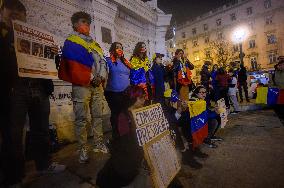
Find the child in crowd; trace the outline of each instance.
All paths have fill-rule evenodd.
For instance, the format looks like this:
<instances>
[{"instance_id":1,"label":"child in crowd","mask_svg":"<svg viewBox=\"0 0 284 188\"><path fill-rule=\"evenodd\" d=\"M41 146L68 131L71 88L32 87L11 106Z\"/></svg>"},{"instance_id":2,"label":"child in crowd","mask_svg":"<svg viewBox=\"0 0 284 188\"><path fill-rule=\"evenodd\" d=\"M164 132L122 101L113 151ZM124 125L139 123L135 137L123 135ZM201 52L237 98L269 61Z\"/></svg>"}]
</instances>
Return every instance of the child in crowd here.
<instances>
[{"instance_id":1,"label":"child in crowd","mask_svg":"<svg viewBox=\"0 0 284 188\"><path fill-rule=\"evenodd\" d=\"M164 65L162 63L162 59L164 56L164 55L159 53L155 53L153 60L153 65L151 69L153 74L155 86L154 99L155 101L160 102L164 99L163 98L165 90L165 74L166 74Z\"/></svg>"}]
</instances>

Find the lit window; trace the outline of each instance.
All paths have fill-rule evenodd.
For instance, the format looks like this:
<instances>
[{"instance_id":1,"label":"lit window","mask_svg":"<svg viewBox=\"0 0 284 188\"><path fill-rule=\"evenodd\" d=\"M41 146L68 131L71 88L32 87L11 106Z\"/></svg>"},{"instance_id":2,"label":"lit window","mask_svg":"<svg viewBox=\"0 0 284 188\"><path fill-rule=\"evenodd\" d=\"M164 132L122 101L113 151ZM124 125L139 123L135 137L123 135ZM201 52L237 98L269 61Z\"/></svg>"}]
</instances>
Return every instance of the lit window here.
<instances>
[{"instance_id":1,"label":"lit window","mask_svg":"<svg viewBox=\"0 0 284 188\"><path fill-rule=\"evenodd\" d=\"M196 28L193 28L192 30L192 34L195 35L197 33Z\"/></svg>"},{"instance_id":2,"label":"lit window","mask_svg":"<svg viewBox=\"0 0 284 188\"><path fill-rule=\"evenodd\" d=\"M250 8L247 8L247 15L251 15L252 13L252 7L248 7Z\"/></svg>"},{"instance_id":3,"label":"lit window","mask_svg":"<svg viewBox=\"0 0 284 188\"><path fill-rule=\"evenodd\" d=\"M210 39L209 40L209 36L205 36L204 42L207 43L209 43Z\"/></svg>"},{"instance_id":4,"label":"lit window","mask_svg":"<svg viewBox=\"0 0 284 188\"><path fill-rule=\"evenodd\" d=\"M268 57L269 63L273 63L277 62L277 51L271 51L270 53L269 51Z\"/></svg>"},{"instance_id":5,"label":"lit window","mask_svg":"<svg viewBox=\"0 0 284 188\"><path fill-rule=\"evenodd\" d=\"M265 0L264 3L264 7L267 9L271 7L271 0Z\"/></svg>"},{"instance_id":6,"label":"lit window","mask_svg":"<svg viewBox=\"0 0 284 188\"><path fill-rule=\"evenodd\" d=\"M211 58L211 54L210 50L206 50L205 53L205 55L207 59Z\"/></svg>"},{"instance_id":7,"label":"lit window","mask_svg":"<svg viewBox=\"0 0 284 188\"><path fill-rule=\"evenodd\" d=\"M249 43L249 48L255 48L256 44L255 45L255 40L250 40Z\"/></svg>"},{"instance_id":8,"label":"lit window","mask_svg":"<svg viewBox=\"0 0 284 188\"><path fill-rule=\"evenodd\" d=\"M183 49L186 49L186 43L183 43Z\"/></svg>"},{"instance_id":9,"label":"lit window","mask_svg":"<svg viewBox=\"0 0 284 188\"><path fill-rule=\"evenodd\" d=\"M186 38L186 33L184 32L182 32L182 38Z\"/></svg>"},{"instance_id":10,"label":"lit window","mask_svg":"<svg viewBox=\"0 0 284 188\"><path fill-rule=\"evenodd\" d=\"M272 16L267 16L266 19L265 23L267 24L265 25L269 25L272 24Z\"/></svg>"},{"instance_id":11,"label":"lit window","mask_svg":"<svg viewBox=\"0 0 284 188\"><path fill-rule=\"evenodd\" d=\"M220 39L218 40L223 39L223 33L221 32L220 31L217 35L217 38Z\"/></svg>"},{"instance_id":12,"label":"lit window","mask_svg":"<svg viewBox=\"0 0 284 188\"><path fill-rule=\"evenodd\" d=\"M230 14L231 20L231 21L235 21L236 19L236 14L234 13L232 14Z\"/></svg>"},{"instance_id":13,"label":"lit window","mask_svg":"<svg viewBox=\"0 0 284 188\"><path fill-rule=\"evenodd\" d=\"M269 34L268 36L267 34L267 38L268 44L273 44L277 42L276 36L273 34Z\"/></svg>"},{"instance_id":14,"label":"lit window","mask_svg":"<svg viewBox=\"0 0 284 188\"><path fill-rule=\"evenodd\" d=\"M193 57L194 55L194 61L199 61L200 60L199 53L200 52L194 52Z\"/></svg>"},{"instance_id":15,"label":"lit window","mask_svg":"<svg viewBox=\"0 0 284 188\"><path fill-rule=\"evenodd\" d=\"M257 62L256 57L252 56L250 59L251 65L251 69L253 70L257 70L258 69L258 65Z\"/></svg>"},{"instance_id":16,"label":"lit window","mask_svg":"<svg viewBox=\"0 0 284 188\"><path fill-rule=\"evenodd\" d=\"M193 40L193 47L199 46L198 45L198 41L197 40Z\"/></svg>"},{"instance_id":17,"label":"lit window","mask_svg":"<svg viewBox=\"0 0 284 188\"><path fill-rule=\"evenodd\" d=\"M216 22L217 26L221 26L222 22L221 19L217 19Z\"/></svg>"},{"instance_id":18,"label":"lit window","mask_svg":"<svg viewBox=\"0 0 284 188\"><path fill-rule=\"evenodd\" d=\"M204 31L207 31L208 29L208 25L206 24L203 25Z\"/></svg>"}]
</instances>

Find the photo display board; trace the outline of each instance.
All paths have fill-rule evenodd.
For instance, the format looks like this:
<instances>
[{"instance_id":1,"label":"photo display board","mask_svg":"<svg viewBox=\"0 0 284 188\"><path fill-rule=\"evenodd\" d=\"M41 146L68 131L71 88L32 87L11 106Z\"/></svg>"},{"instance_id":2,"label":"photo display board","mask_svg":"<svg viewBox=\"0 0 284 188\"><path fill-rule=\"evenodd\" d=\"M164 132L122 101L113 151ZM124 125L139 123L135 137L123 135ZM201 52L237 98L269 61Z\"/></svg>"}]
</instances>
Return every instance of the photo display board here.
<instances>
[{"instance_id":1,"label":"photo display board","mask_svg":"<svg viewBox=\"0 0 284 188\"><path fill-rule=\"evenodd\" d=\"M139 145L143 147L144 152L144 156L147 162L150 167L152 179L153 183L156 188L166 188L170 183L179 171L181 167L169 129L169 124L164 114L162 109L161 104L156 104L134 110L130 113L132 113L132 117L136 127L136 133Z\"/></svg>"},{"instance_id":2,"label":"photo display board","mask_svg":"<svg viewBox=\"0 0 284 188\"><path fill-rule=\"evenodd\" d=\"M17 60L18 70L18 75L21 77L39 78L50 79L58 79L58 74L55 63L55 53L54 49L57 48L57 43L54 35L50 33L39 28L35 27L23 22L17 21L13 21L14 37L14 43Z\"/></svg>"}]
</instances>

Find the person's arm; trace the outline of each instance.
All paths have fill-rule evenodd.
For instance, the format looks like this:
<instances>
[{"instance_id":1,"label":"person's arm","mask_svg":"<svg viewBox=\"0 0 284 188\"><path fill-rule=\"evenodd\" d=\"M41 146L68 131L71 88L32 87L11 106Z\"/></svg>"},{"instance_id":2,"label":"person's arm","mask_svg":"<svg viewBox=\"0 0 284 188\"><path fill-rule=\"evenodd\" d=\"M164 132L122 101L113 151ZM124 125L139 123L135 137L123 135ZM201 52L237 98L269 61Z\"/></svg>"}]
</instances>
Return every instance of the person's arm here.
<instances>
[{"instance_id":1,"label":"person's arm","mask_svg":"<svg viewBox=\"0 0 284 188\"><path fill-rule=\"evenodd\" d=\"M188 64L189 69L192 70L194 69L194 66L187 58L186 61Z\"/></svg>"}]
</instances>

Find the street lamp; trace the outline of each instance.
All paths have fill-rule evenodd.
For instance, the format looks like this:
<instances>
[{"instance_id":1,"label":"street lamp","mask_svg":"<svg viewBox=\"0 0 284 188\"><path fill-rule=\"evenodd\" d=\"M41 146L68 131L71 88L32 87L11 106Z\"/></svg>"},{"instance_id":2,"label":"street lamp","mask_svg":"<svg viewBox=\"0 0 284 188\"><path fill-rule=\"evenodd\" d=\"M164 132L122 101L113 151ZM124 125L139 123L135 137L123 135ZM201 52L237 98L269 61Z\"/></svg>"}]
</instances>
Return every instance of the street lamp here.
<instances>
[{"instance_id":1,"label":"street lamp","mask_svg":"<svg viewBox=\"0 0 284 188\"><path fill-rule=\"evenodd\" d=\"M240 59L240 63L243 65L244 64L243 59L245 55L244 55L242 47L242 43L246 38L248 35L248 31L246 27L242 26L243 27L239 27L234 30L232 34L232 41L237 44L239 44L240 52L240 56L239 54Z\"/></svg>"}]
</instances>

